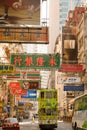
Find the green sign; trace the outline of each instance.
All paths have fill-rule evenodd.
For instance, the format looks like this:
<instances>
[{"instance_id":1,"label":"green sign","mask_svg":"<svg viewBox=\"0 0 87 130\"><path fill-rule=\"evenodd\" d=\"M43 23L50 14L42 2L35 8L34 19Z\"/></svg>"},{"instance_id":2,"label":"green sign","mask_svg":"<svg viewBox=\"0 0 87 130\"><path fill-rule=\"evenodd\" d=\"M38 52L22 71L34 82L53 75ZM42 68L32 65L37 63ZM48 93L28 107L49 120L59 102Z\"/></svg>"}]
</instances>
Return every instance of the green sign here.
<instances>
[{"instance_id":1,"label":"green sign","mask_svg":"<svg viewBox=\"0 0 87 130\"><path fill-rule=\"evenodd\" d=\"M60 66L60 56L59 55L51 54L12 54L11 57L11 64L14 64L16 68L19 68L24 69L22 68L31 69L53 69L51 68L56 69L58 69Z\"/></svg>"}]
</instances>

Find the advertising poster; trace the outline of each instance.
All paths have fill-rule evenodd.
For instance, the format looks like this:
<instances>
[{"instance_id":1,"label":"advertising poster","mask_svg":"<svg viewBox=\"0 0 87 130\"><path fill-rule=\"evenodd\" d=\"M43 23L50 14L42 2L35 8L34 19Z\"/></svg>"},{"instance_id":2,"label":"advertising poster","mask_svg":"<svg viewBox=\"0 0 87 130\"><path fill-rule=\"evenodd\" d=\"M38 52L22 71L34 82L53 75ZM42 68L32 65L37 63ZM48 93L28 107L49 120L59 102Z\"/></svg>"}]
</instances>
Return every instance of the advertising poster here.
<instances>
[{"instance_id":1,"label":"advertising poster","mask_svg":"<svg viewBox=\"0 0 87 130\"><path fill-rule=\"evenodd\" d=\"M28 90L26 95L22 95L21 98L31 98L34 99L32 98L37 98L37 91L35 90Z\"/></svg>"},{"instance_id":2,"label":"advertising poster","mask_svg":"<svg viewBox=\"0 0 87 130\"><path fill-rule=\"evenodd\" d=\"M0 0L0 24L11 24L26 25L24 24L28 25L26 24L31 25L39 25L40 23L40 0Z\"/></svg>"},{"instance_id":3,"label":"advertising poster","mask_svg":"<svg viewBox=\"0 0 87 130\"><path fill-rule=\"evenodd\" d=\"M57 80L58 84L70 84L75 83L73 84L77 83L80 83L81 82L81 78L79 77L72 77L62 76L58 76L58 82Z\"/></svg>"},{"instance_id":4,"label":"advertising poster","mask_svg":"<svg viewBox=\"0 0 87 130\"><path fill-rule=\"evenodd\" d=\"M82 84L83 85L75 86L74 85L72 86L70 85L64 86L64 91L84 91L84 85Z\"/></svg>"},{"instance_id":5,"label":"advertising poster","mask_svg":"<svg viewBox=\"0 0 87 130\"><path fill-rule=\"evenodd\" d=\"M22 89L27 89L25 90L32 89L39 89L39 85L40 87L39 82L40 81L35 81L23 80L19 80L20 84Z\"/></svg>"}]
</instances>

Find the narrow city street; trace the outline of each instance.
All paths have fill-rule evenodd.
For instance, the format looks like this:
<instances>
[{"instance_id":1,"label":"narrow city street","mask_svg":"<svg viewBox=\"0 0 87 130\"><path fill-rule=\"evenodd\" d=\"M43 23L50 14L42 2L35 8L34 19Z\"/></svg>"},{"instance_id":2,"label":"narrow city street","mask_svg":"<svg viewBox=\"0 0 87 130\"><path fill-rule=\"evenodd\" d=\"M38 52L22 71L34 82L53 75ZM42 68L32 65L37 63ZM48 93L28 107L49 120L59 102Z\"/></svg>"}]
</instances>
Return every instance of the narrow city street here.
<instances>
[{"instance_id":1,"label":"narrow city street","mask_svg":"<svg viewBox=\"0 0 87 130\"><path fill-rule=\"evenodd\" d=\"M44 130L44 128L47 130L87 130L87 0L0 0L0 130Z\"/></svg>"},{"instance_id":2,"label":"narrow city street","mask_svg":"<svg viewBox=\"0 0 87 130\"><path fill-rule=\"evenodd\" d=\"M31 121L28 122L28 121L24 122L20 122L20 130L30 130L28 129L33 130L40 130L38 123L38 121L33 122ZM58 127L54 130L72 130L72 126L70 122L68 122L58 121Z\"/></svg>"}]
</instances>

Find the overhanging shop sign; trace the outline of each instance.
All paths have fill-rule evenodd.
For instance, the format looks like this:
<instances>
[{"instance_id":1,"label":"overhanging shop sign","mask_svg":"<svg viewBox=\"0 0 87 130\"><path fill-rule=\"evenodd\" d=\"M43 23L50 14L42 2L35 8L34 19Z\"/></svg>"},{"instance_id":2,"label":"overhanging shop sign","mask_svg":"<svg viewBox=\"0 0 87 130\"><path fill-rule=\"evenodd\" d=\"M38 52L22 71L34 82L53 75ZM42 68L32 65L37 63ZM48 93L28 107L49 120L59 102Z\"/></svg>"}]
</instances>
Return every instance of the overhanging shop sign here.
<instances>
[{"instance_id":1,"label":"overhanging shop sign","mask_svg":"<svg viewBox=\"0 0 87 130\"><path fill-rule=\"evenodd\" d=\"M37 55L33 54L12 54L11 57L11 63L15 65L16 68L20 68L23 69L21 68L30 69L59 69L60 65L60 56L59 55L51 54L35 54Z\"/></svg>"},{"instance_id":2,"label":"overhanging shop sign","mask_svg":"<svg viewBox=\"0 0 87 130\"><path fill-rule=\"evenodd\" d=\"M10 82L10 83L9 87L13 94L16 95L26 95L27 91L27 90L21 88L20 83L18 82Z\"/></svg>"},{"instance_id":3,"label":"overhanging shop sign","mask_svg":"<svg viewBox=\"0 0 87 130\"><path fill-rule=\"evenodd\" d=\"M64 91L84 91L84 85L79 85L81 86L64 86Z\"/></svg>"},{"instance_id":4,"label":"overhanging shop sign","mask_svg":"<svg viewBox=\"0 0 87 130\"><path fill-rule=\"evenodd\" d=\"M60 68L60 71L63 72L82 72L83 70L83 65L75 64L62 64Z\"/></svg>"},{"instance_id":5,"label":"overhanging shop sign","mask_svg":"<svg viewBox=\"0 0 87 130\"><path fill-rule=\"evenodd\" d=\"M61 76L59 77L58 75L58 84L64 84L69 83L67 84L76 83L80 83L81 82L81 78L79 77L73 77Z\"/></svg>"},{"instance_id":6,"label":"overhanging shop sign","mask_svg":"<svg viewBox=\"0 0 87 130\"><path fill-rule=\"evenodd\" d=\"M0 42L5 42L3 43L7 42L12 43L12 42L17 43L21 42L23 43L27 43L36 44L34 43L39 44L47 44L49 43L49 39L48 32L49 32L47 27L27 27L23 26L25 27L21 26L23 27L19 26L18 27L16 26L15 28L15 24L12 28L12 26L7 27L9 26L0 26Z\"/></svg>"},{"instance_id":7,"label":"overhanging shop sign","mask_svg":"<svg viewBox=\"0 0 87 130\"><path fill-rule=\"evenodd\" d=\"M19 80L21 87L21 88L29 90L27 89L39 89L39 81L35 81L33 80L34 81L24 80Z\"/></svg>"},{"instance_id":8,"label":"overhanging shop sign","mask_svg":"<svg viewBox=\"0 0 87 130\"><path fill-rule=\"evenodd\" d=\"M37 91L35 90L28 90L26 95L22 95L21 98L37 98Z\"/></svg>"},{"instance_id":9,"label":"overhanging shop sign","mask_svg":"<svg viewBox=\"0 0 87 130\"><path fill-rule=\"evenodd\" d=\"M22 80L27 79L31 81L36 80L40 81L39 80L41 79L40 72L38 71L33 71L21 70L17 71L19 70L15 71L15 74L9 74L5 75L5 79L10 80L14 79L18 80ZM0 75L0 79L2 79L2 75ZM3 78L4 80L4 77Z\"/></svg>"},{"instance_id":10,"label":"overhanging shop sign","mask_svg":"<svg viewBox=\"0 0 87 130\"><path fill-rule=\"evenodd\" d=\"M78 45L77 41L76 32L76 28L75 27L63 26L62 29L62 62L66 64L68 63L72 64L73 63L77 63L77 49L78 51L77 45Z\"/></svg>"}]
</instances>

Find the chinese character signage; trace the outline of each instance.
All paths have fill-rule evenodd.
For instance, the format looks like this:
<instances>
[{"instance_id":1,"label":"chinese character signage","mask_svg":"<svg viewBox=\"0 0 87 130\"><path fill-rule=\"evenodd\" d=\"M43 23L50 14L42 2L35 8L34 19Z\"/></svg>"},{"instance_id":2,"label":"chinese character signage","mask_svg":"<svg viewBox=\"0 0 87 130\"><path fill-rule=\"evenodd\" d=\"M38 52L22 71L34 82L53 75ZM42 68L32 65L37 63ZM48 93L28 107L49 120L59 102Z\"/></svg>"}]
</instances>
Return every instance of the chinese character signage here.
<instances>
[{"instance_id":1,"label":"chinese character signage","mask_svg":"<svg viewBox=\"0 0 87 130\"><path fill-rule=\"evenodd\" d=\"M42 44L47 44L49 43L48 32L48 27L40 27L42 26L34 27L36 26L32 27L24 27L26 26L19 27L15 26L17 27L13 26L14 27L9 26L9 27L4 26L2 27L1 25L0 30L0 42L9 42L20 43L18 42L27 43L33 43L31 44L35 43L33 44L37 43Z\"/></svg>"},{"instance_id":2,"label":"chinese character signage","mask_svg":"<svg viewBox=\"0 0 87 130\"><path fill-rule=\"evenodd\" d=\"M66 95L68 99L69 98L75 98L75 91L67 91Z\"/></svg>"},{"instance_id":3,"label":"chinese character signage","mask_svg":"<svg viewBox=\"0 0 87 130\"><path fill-rule=\"evenodd\" d=\"M10 24L25 25L23 24L30 25L28 24L33 25L39 25L40 23L40 0L0 0L0 23L3 24Z\"/></svg>"},{"instance_id":4,"label":"chinese character signage","mask_svg":"<svg viewBox=\"0 0 87 130\"><path fill-rule=\"evenodd\" d=\"M2 64L0 64L0 74L14 74L14 65Z\"/></svg>"},{"instance_id":5,"label":"chinese character signage","mask_svg":"<svg viewBox=\"0 0 87 130\"><path fill-rule=\"evenodd\" d=\"M20 68L33 69L59 69L60 65L60 56L59 55L51 54L35 54L37 55L33 54L12 54L11 57L11 63L15 65L16 68Z\"/></svg>"},{"instance_id":6,"label":"chinese character signage","mask_svg":"<svg viewBox=\"0 0 87 130\"><path fill-rule=\"evenodd\" d=\"M60 68L60 71L63 72L82 72L84 68L83 69L83 65L75 64L62 64Z\"/></svg>"}]
</instances>

